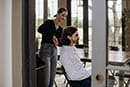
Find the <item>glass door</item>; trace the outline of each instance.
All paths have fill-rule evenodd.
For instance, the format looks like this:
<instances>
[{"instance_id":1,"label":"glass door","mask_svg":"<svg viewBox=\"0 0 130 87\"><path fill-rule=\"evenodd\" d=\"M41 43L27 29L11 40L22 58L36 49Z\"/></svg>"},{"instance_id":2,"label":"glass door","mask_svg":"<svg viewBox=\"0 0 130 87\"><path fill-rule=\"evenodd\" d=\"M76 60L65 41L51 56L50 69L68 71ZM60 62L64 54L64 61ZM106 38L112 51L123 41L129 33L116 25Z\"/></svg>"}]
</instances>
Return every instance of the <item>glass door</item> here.
<instances>
[{"instance_id":1,"label":"glass door","mask_svg":"<svg viewBox=\"0 0 130 87\"><path fill-rule=\"evenodd\" d=\"M96 0L92 0L92 29L93 27L92 34L92 87L129 87L130 85L130 65L129 44L129 40L128 36L129 32L129 25L128 25L130 22L128 22L129 20L129 13L130 5L129 7L130 1L124 0L102 0L98 1Z\"/></svg>"},{"instance_id":2,"label":"glass door","mask_svg":"<svg viewBox=\"0 0 130 87\"><path fill-rule=\"evenodd\" d=\"M108 87L110 86L117 87L129 87L130 85L129 79L130 73L129 66L130 66L129 62L130 58L128 52L129 54L129 44L127 43L129 40L127 36L128 32L129 33L128 27L129 22L128 24L129 19L128 15L129 5L128 7L129 1L125 0L108 0L107 3L107 9L108 29L108 49L107 70L107 74L108 80L107 78L108 84L107 82Z\"/></svg>"}]
</instances>

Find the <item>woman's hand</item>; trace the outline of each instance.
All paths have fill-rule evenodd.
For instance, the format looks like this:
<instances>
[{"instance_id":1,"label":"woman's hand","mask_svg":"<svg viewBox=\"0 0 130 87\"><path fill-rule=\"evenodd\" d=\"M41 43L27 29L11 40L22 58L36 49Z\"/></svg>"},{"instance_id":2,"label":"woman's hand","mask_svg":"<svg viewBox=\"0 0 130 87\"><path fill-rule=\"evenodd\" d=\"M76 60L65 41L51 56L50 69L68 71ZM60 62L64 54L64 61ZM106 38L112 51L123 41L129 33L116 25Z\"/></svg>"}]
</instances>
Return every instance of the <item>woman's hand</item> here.
<instances>
[{"instance_id":1,"label":"woman's hand","mask_svg":"<svg viewBox=\"0 0 130 87\"><path fill-rule=\"evenodd\" d=\"M54 42L55 46L58 46L59 43L58 40L54 34L53 36L52 40L53 38L53 44Z\"/></svg>"}]
</instances>

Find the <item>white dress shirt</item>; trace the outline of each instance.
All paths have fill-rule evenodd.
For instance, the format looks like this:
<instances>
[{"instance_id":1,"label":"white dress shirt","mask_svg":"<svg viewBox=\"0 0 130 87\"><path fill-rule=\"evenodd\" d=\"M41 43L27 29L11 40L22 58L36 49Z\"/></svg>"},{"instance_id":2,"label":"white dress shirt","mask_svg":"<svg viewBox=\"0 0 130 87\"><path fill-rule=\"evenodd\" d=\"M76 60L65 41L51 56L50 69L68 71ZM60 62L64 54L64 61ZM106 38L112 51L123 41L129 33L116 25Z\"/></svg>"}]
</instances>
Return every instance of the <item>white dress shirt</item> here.
<instances>
[{"instance_id":1,"label":"white dress shirt","mask_svg":"<svg viewBox=\"0 0 130 87\"><path fill-rule=\"evenodd\" d=\"M69 80L82 80L87 78L91 76L91 69L89 68L90 69L84 68L83 64L80 60L80 57L78 56L77 49L75 46L63 46L63 48L61 50L60 59L61 63L64 67L67 74Z\"/></svg>"}]
</instances>

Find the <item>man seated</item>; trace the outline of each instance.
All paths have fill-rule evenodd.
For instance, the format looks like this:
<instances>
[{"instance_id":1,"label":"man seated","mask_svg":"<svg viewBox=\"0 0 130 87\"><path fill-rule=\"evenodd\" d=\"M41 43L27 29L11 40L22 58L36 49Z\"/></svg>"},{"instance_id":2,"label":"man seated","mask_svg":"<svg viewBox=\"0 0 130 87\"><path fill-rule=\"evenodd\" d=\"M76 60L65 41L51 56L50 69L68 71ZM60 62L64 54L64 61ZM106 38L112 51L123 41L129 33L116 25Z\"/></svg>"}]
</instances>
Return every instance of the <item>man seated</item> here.
<instances>
[{"instance_id":1,"label":"man seated","mask_svg":"<svg viewBox=\"0 0 130 87\"><path fill-rule=\"evenodd\" d=\"M79 39L78 32L77 33L77 28L69 26L65 28L63 32L62 41L63 46L61 51L60 58L61 63L63 66L67 74L68 79L72 81L73 81L77 82L73 84L74 83L70 83L70 86L73 87L91 87L91 69L84 68L83 63L81 62L77 52L77 48L75 46L75 42L76 44Z\"/></svg>"}]
</instances>

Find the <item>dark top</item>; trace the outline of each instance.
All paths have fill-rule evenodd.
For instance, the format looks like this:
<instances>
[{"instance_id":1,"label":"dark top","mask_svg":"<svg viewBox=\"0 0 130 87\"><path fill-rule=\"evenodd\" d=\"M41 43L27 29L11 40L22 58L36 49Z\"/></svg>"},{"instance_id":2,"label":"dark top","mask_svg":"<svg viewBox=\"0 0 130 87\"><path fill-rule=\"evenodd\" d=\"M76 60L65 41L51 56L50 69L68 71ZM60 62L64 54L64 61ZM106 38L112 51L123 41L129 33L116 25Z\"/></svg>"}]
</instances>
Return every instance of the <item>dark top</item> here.
<instances>
[{"instance_id":1,"label":"dark top","mask_svg":"<svg viewBox=\"0 0 130 87\"><path fill-rule=\"evenodd\" d=\"M44 43L49 43L54 44L52 38L54 34L57 38L59 42L59 45L61 45L61 43L60 39L62 34L63 28L59 26L59 27L56 31L56 28L53 20L46 20L40 27L39 25L38 32L42 34L42 40L41 44Z\"/></svg>"}]
</instances>

